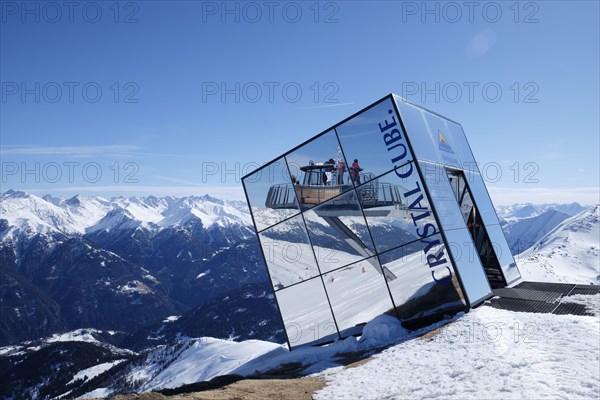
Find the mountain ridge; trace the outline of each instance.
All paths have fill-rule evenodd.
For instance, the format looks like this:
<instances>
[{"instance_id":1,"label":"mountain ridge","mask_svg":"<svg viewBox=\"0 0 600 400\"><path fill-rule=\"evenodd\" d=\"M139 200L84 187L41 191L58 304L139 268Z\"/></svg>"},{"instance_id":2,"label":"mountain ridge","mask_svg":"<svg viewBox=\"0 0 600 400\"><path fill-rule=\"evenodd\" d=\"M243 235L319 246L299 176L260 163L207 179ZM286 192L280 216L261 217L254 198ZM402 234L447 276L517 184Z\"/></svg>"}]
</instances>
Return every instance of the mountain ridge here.
<instances>
[{"instance_id":1,"label":"mountain ridge","mask_svg":"<svg viewBox=\"0 0 600 400\"><path fill-rule=\"evenodd\" d=\"M543 281L593 284L600 285L600 242L600 205L595 205L563 221L550 231L533 245L517 256L519 267L525 277L530 280Z\"/></svg>"},{"instance_id":2,"label":"mountain ridge","mask_svg":"<svg viewBox=\"0 0 600 400\"><path fill-rule=\"evenodd\" d=\"M10 190L0 194L0 219L6 219L11 229L1 234L0 239L17 236L22 233L29 235L45 233L83 234L100 230L114 229L128 219L139 221L141 226L157 231L174 226L182 226L194 219L200 220L207 229L216 224L220 226L236 225L251 226L251 219L245 203L237 200L223 200L207 195L175 198L171 196L159 197L152 196L142 197L113 197L108 200L99 196L74 196L68 199L46 195L41 197L20 191Z\"/></svg>"}]
</instances>

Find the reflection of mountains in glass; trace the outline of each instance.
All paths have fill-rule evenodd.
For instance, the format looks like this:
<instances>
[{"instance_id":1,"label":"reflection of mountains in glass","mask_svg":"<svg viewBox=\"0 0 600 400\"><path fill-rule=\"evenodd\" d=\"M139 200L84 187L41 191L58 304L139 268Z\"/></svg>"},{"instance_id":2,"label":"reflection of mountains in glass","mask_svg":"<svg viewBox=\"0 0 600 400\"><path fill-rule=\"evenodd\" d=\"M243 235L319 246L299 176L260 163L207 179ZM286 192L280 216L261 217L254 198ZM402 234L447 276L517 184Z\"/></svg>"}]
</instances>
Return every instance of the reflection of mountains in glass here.
<instances>
[{"instance_id":1,"label":"reflection of mountains in glass","mask_svg":"<svg viewBox=\"0 0 600 400\"><path fill-rule=\"evenodd\" d=\"M339 211L339 215L351 215L360 211L356 199L357 194L363 209L379 207L393 207L400 208L403 204L401 197L401 186L380 182L367 172L339 175L333 163L311 163L300 168L304 175L301 182L292 176L292 184L277 184L270 187L265 203L266 207L274 209L298 209L298 202L303 210L325 203L323 208L327 208L330 212ZM352 190L356 185L356 193Z\"/></svg>"}]
</instances>

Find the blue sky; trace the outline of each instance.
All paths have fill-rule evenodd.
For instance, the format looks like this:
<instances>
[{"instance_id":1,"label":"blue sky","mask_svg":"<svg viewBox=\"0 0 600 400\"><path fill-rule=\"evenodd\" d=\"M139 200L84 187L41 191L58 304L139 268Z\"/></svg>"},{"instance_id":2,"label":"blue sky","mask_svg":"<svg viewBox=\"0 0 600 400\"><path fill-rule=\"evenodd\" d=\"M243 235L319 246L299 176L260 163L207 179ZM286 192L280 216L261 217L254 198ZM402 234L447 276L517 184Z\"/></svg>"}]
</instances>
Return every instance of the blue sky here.
<instances>
[{"instance_id":1,"label":"blue sky","mask_svg":"<svg viewBox=\"0 0 600 400\"><path fill-rule=\"evenodd\" d=\"M13 189L67 196L79 193L88 195L189 194L210 193L218 196L243 197L239 177L391 92L393 92L461 123L487 178L493 200L500 205L518 202L580 202L588 204L599 202L599 10L597 1L473 2L470 9L461 2L369 2L365 1L313 2L166 2L156 1L79 3L2 1L0 34L2 191Z\"/></svg>"}]
</instances>

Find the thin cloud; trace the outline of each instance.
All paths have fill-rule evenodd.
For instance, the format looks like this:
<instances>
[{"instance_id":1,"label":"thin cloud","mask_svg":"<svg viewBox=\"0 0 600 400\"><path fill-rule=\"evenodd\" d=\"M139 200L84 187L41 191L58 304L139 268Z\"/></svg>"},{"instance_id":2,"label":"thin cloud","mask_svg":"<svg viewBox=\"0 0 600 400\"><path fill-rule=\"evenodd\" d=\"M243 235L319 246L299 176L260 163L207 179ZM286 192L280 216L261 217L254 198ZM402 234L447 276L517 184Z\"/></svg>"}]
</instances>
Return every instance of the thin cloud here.
<instances>
[{"instance_id":1,"label":"thin cloud","mask_svg":"<svg viewBox=\"0 0 600 400\"><path fill-rule=\"evenodd\" d=\"M167 196L182 197L194 195L210 195L217 198L232 200L246 200L242 187L226 186L157 186L117 185L91 186L73 186L48 189L48 188L41 189L37 188L21 189L26 192L33 193L47 194L50 192L58 194L67 194L72 195L85 193L88 195L97 195L105 197L109 197L117 195L128 196L147 196L151 195L158 196Z\"/></svg>"},{"instance_id":2,"label":"thin cloud","mask_svg":"<svg viewBox=\"0 0 600 400\"><path fill-rule=\"evenodd\" d=\"M118 152L132 152L138 150L137 146L116 145L109 145L107 146L44 146L40 147L14 146L3 146L0 150L0 154L5 155L81 155L85 154L89 155L93 155Z\"/></svg>"},{"instance_id":3,"label":"thin cloud","mask_svg":"<svg viewBox=\"0 0 600 400\"><path fill-rule=\"evenodd\" d=\"M181 155L145 152L141 151L141 147L130 145L110 145L88 146L25 146L3 145L0 149L0 155L39 156L60 156L83 157L89 157L101 155L143 156L154 157L158 156L179 157L185 157Z\"/></svg>"}]
</instances>

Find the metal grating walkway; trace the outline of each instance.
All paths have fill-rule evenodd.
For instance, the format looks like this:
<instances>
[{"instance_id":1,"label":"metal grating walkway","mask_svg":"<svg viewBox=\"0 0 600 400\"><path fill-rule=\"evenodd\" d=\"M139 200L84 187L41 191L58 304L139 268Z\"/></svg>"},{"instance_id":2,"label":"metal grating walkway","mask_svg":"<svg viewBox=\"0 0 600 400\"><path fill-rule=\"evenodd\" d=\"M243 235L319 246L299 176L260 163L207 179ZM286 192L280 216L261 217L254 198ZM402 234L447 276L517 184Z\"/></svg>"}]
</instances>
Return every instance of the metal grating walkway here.
<instances>
[{"instance_id":1,"label":"metal grating walkway","mask_svg":"<svg viewBox=\"0 0 600 400\"><path fill-rule=\"evenodd\" d=\"M485 302L485 305L500 309L521 312L564 314L594 316L584 305L566 302L562 302L562 298L578 294L591 295L600 293L600 286L537 282L523 282L513 288L506 288L494 289L493 293L495 297Z\"/></svg>"},{"instance_id":2,"label":"metal grating walkway","mask_svg":"<svg viewBox=\"0 0 600 400\"><path fill-rule=\"evenodd\" d=\"M555 292L535 290L531 289L511 288L502 288L500 289L495 289L492 291L494 295L503 298L519 299L524 300L528 300L542 302L553 302L559 298L564 294L560 292Z\"/></svg>"},{"instance_id":3,"label":"metal grating walkway","mask_svg":"<svg viewBox=\"0 0 600 400\"><path fill-rule=\"evenodd\" d=\"M562 315L566 314L577 315L594 315L589 313L587 309L584 304L568 303L561 303L553 310L553 314Z\"/></svg>"},{"instance_id":4,"label":"metal grating walkway","mask_svg":"<svg viewBox=\"0 0 600 400\"><path fill-rule=\"evenodd\" d=\"M600 292L600 286L586 286L578 285L571 291L569 295L578 295L576 294L590 295L599 294Z\"/></svg>"},{"instance_id":5,"label":"metal grating walkway","mask_svg":"<svg viewBox=\"0 0 600 400\"><path fill-rule=\"evenodd\" d=\"M583 286L581 285L569 284L561 283L539 282L523 282L518 285L514 288L525 289L529 289L543 291L549 291L554 292L567 293L571 290L576 286Z\"/></svg>"}]
</instances>

